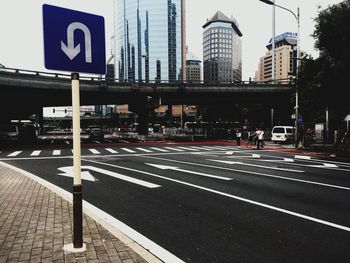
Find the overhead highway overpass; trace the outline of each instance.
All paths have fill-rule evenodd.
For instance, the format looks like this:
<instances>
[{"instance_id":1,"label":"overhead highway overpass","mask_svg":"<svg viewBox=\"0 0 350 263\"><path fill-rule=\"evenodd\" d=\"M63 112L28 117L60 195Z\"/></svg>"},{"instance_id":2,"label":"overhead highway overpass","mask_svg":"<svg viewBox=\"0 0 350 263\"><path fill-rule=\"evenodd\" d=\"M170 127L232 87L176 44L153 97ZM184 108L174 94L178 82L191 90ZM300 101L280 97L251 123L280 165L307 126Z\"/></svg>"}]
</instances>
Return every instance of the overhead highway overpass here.
<instances>
[{"instance_id":1,"label":"overhead highway overpass","mask_svg":"<svg viewBox=\"0 0 350 263\"><path fill-rule=\"evenodd\" d=\"M112 79L102 78L98 76L92 77L80 76L80 95L81 105L129 104L133 110L142 115L146 108L154 107L159 101L163 105L215 105L248 103L260 103L265 105L288 104L294 92L294 87L290 82L274 84L263 82L208 83L191 83L175 82L171 83L157 82L144 83L130 82L124 82ZM0 116L28 116L32 114L42 112L42 107L63 106L71 105L71 86L70 75L66 74L52 73L6 68L0 68Z\"/></svg>"}]
</instances>

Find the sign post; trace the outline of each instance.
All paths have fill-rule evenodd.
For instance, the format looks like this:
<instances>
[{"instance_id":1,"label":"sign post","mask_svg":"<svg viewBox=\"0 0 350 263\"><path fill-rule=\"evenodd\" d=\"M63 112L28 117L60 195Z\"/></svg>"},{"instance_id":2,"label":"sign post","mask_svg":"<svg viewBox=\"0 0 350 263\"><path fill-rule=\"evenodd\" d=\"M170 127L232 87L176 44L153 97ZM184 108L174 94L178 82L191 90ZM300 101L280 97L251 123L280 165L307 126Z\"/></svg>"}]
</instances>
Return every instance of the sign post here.
<instances>
[{"instance_id":1,"label":"sign post","mask_svg":"<svg viewBox=\"0 0 350 263\"><path fill-rule=\"evenodd\" d=\"M73 115L72 119L73 125L73 167L74 172L73 187L73 244L69 244L64 247L64 250L74 252L82 252L86 250L86 246L83 242L82 197L81 168L80 110L79 72L98 74L105 74L106 70L105 45L105 40L104 17L45 4L43 6L44 42L45 68L66 71L71 71L72 93L72 101Z\"/></svg>"},{"instance_id":2,"label":"sign post","mask_svg":"<svg viewBox=\"0 0 350 263\"><path fill-rule=\"evenodd\" d=\"M73 192L73 244L74 248L82 248L83 246L82 218L82 195L81 172L81 155L80 122L80 113L79 74L77 73L71 73L72 91L73 125L73 165L74 169Z\"/></svg>"}]
</instances>

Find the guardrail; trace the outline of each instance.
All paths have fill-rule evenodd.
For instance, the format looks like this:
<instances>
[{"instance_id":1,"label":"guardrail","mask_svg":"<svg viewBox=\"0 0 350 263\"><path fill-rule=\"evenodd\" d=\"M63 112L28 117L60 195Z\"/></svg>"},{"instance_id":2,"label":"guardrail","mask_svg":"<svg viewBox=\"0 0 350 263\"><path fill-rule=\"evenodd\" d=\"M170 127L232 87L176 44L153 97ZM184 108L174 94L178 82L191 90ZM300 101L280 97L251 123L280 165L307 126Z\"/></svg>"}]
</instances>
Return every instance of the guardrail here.
<instances>
[{"instance_id":1,"label":"guardrail","mask_svg":"<svg viewBox=\"0 0 350 263\"><path fill-rule=\"evenodd\" d=\"M203 80L197 81L183 81L155 80L151 80L147 81L143 80L138 81L136 80L126 80L114 78L110 78L102 75L98 76L86 76L85 74L81 74L79 79L84 80L110 83L113 82L117 82L121 84L134 84L138 85L143 84L165 84L170 85L196 85L201 84L209 86L235 85L254 85L258 86L260 85L264 86L269 85L293 85L294 83L292 78L278 79L271 81L242 81L220 82L208 82ZM13 74L25 75L39 77L45 77L65 79L71 79L71 74L49 72L37 71L22 69L10 68L4 67L0 67L0 73L5 72Z\"/></svg>"}]
</instances>

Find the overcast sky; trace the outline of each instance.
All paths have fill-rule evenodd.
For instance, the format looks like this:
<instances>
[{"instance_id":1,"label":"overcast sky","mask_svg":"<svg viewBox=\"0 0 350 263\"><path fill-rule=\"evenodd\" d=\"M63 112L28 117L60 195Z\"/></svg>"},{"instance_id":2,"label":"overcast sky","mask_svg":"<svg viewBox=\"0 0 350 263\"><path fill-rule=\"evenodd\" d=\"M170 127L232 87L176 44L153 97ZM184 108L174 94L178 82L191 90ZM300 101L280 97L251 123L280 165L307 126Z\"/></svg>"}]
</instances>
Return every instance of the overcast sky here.
<instances>
[{"instance_id":1,"label":"overcast sky","mask_svg":"<svg viewBox=\"0 0 350 263\"><path fill-rule=\"evenodd\" d=\"M114 15L113 8L113 0L9 0L0 0L0 63L9 67L33 70L48 71L44 67L43 54L42 5L45 3L96 14L104 16L106 27L107 60L110 56L110 39L113 34ZM272 7L257 0L186 0L187 38L187 45L192 53L202 60L202 25L219 10L229 17L233 16L237 21L243 34L242 40L243 80L247 80L254 75L258 65L259 58L265 54L267 44L272 34ZM276 3L290 9L295 12L299 4L301 13L301 34L300 43L303 50L317 58L318 54L314 49L314 41L310 36L314 29L314 19L317 15L319 6L325 8L332 4L341 2L341 0L276 0ZM295 18L289 13L276 7L276 35L285 32L297 32L297 26Z\"/></svg>"}]
</instances>

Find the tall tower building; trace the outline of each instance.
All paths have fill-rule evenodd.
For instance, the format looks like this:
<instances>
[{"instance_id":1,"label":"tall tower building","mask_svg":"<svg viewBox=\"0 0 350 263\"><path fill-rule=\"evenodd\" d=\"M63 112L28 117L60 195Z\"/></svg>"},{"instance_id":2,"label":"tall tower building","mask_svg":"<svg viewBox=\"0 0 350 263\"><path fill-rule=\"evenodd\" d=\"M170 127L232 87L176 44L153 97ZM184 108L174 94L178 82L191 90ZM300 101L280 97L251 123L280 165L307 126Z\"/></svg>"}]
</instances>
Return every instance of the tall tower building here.
<instances>
[{"instance_id":1,"label":"tall tower building","mask_svg":"<svg viewBox=\"0 0 350 263\"><path fill-rule=\"evenodd\" d=\"M290 32L286 32L282 34L275 37L275 80L287 80L291 77L296 75L297 59L293 59L297 57L297 33ZM265 81L272 80L272 38L266 46L268 50L264 56L260 58L258 69L256 76L256 81ZM300 51L300 56L304 56L304 52Z\"/></svg>"},{"instance_id":2,"label":"tall tower building","mask_svg":"<svg viewBox=\"0 0 350 263\"><path fill-rule=\"evenodd\" d=\"M214 16L203 25L204 32L203 33L203 50L204 72L204 82L223 82L242 81L242 55L241 40L242 34L239 29L238 24L234 19L230 19L219 10Z\"/></svg>"},{"instance_id":3,"label":"tall tower building","mask_svg":"<svg viewBox=\"0 0 350 263\"><path fill-rule=\"evenodd\" d=\"M183 10L181 10L183 0L116 0L116 30L115 34L116 38L116 78L122 81L137 81L141 82L158 81L173 81L182 80L182 53L184 49L182 42L183 39L181 26Z\"/></svg>"}]
</instances>

